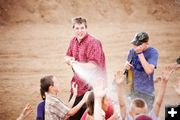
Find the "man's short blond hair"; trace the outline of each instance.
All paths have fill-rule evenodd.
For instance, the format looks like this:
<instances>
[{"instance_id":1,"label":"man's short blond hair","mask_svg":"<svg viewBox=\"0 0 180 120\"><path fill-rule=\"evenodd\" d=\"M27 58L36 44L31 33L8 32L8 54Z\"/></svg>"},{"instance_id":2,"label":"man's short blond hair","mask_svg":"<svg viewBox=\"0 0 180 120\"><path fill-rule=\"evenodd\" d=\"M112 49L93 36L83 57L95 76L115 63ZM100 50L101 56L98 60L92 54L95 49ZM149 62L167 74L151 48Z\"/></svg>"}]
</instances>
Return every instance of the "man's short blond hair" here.
<instances>
[{"instance_id":1,"label":"man's short blond hair","mask_svg":"<svg viewBox=\"0 0 180 120\"><path fill-rule=\"evenodd\" d=\"M75 24L84 24L87 29L87 20L84 18L80 17L76 17L72 19L73 27L74 29Z\"/></svg>"}]
</instances>

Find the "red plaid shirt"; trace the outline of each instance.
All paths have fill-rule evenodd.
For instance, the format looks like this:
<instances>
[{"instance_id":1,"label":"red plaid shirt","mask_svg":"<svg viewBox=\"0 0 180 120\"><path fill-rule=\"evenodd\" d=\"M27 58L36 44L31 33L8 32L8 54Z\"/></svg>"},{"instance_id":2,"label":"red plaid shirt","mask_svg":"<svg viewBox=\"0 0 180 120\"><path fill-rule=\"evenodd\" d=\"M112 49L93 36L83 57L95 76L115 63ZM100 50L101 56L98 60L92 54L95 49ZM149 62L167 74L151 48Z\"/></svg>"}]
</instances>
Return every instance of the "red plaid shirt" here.
<instances>
[{"instance_id":1,"label":"red plaid shirt","mask_svg":"<svg viewBox=\"0 0 180 120\"><path fill-rule=\"evenodd\" d=\"M97 65L102 71L106 71L105 64L105 56L102 47L101 42L90 35L88 33L79 43L76 37L74 37L71 41L68 50L66 54L68 56L74 57L78 62L85 63L91 62ZM82 95L90 89L90 86L84 81L79 78L77 74L74 74L73 79L72 77L71 83L72 85L72 82L76 82L76 83L78 86L78 96L80 96ZM71 91L72 93L72 89L71 87Z\"/></svg>"}]
</instances>

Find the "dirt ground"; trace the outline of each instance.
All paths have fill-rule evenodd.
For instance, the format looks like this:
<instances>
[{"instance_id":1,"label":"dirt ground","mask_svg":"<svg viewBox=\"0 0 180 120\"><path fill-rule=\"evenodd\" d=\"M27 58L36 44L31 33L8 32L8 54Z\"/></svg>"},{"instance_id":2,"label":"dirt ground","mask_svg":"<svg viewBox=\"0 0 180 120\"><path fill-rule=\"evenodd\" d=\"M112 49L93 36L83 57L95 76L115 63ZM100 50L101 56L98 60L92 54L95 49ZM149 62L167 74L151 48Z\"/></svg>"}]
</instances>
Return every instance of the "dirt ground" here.
<instances>
[{"instance_id":1,"label":"dirt ground","mask_svg":"<svg viewBox=\"0 0 180 120\"><path fill-rule=\"evenodd\" d=\"M69 97L69 90L72 73L71 69L64 63L64 57L70 40L73 36L70 22L72 17L81 15L88 18L88 32L100 40L101 40L105 54L109 80L110 82L114 74L118 69L122 69L124 63L125 63L128 51L131 47L130 42L136 32L145 31L149 33L151 45L158 49L159 53L158 67L155 73L155 77L159 75L166 64L173 63L180 54L180 1L177 0L173 1L165 0L166 2L162 0L152 0L147 2L146 0L138 0L141 2L136 4L135 0L114 0L102 2L98 2L98 0L89 0L92 2L88 2L72 0L70 2L58 0L54 0L50 1L46 0L34 0L24 1L20 0L17 4L17 0L1 0L0 3L0 97L0 120L15 120L27 102L28 103L32 104L34 112L26 119L29 120L35 119L37 105L41 99L39 91L40 87L40 82L39 81L42 76L52 74L58 77L60 80L61 85L59 97L66 103ZM177 82L176 77L180 75L178 71L172 75L167 88L160 115L161 119L163 120L165 115L164 110L165 105L180 103L180 98L174 90L173 85ZM159 83L155 83L156 94L159 88Z\"/></svg>"}]
</instances>

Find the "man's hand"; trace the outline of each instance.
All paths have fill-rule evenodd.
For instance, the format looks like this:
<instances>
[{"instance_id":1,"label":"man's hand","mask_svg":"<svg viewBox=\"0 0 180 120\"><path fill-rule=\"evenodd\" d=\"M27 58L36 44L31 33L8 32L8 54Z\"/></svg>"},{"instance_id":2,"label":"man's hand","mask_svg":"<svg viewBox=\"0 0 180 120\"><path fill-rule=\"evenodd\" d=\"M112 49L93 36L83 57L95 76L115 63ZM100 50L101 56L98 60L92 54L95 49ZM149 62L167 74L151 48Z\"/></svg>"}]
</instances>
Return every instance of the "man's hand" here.
<instances>
[{"instance_id":1,"label":"man's hand","mask_svg":"<svg viewBox=\"0 0 180 120\"><path fill-rule=\"evenodd\" d=\"M140 45L136 47L135 46L134 50L136 53L140 53L143 52L144 47L142 46L144 45Z\"/></svg>"},{"instance_id":2,"label":"man's hand","mask_svg":"<svg viewBox=\"0 0 180 120\"><path fill-rule=\"evenodd\" d=\"M124 68L128 70L132 67L133 67L127 60L124 66Z\"/></svg>"},{"instance_id":3,"label":"man's hand","mask_svg":"<svg viewBox=\"0 0 180 120\"><path fill-rule=\"evenodd\" d=\"M75 62L75 58L74 57L66 56L64 58L66 63L71 66L73 66L71 65Z\"/></svg>"}]
</instances>

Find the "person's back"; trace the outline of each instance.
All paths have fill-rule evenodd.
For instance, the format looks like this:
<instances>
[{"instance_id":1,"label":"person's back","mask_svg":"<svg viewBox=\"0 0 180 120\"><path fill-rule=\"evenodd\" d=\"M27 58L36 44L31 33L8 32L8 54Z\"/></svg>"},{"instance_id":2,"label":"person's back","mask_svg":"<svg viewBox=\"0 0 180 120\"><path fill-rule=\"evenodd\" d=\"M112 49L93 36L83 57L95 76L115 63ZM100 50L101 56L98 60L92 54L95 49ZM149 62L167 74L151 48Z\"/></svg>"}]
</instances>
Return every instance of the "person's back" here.
<instances>
[{"instance_id":1,"label":"person's back","mask_svg":"<svg viewBox=\"0 0 180 120\"><path fill-rule=\"evenodd\" d=\"M36 120L44 120L45 118L44 119L45 115L45 101L44 100L42 101L38 104L37 109Z\"/></svg>"},{"instance_id":2,"label":"person's back","mask_svg":"<svg viewBox=\"0 0 180 120\"><path fill-rule=\"evenodd\" d=\"M68 113L69 109L66 105L61 102L56 96L50 94L46 94L45 110L45 120L64 120L65 115Z\"/></svg>"}]
</instances>

